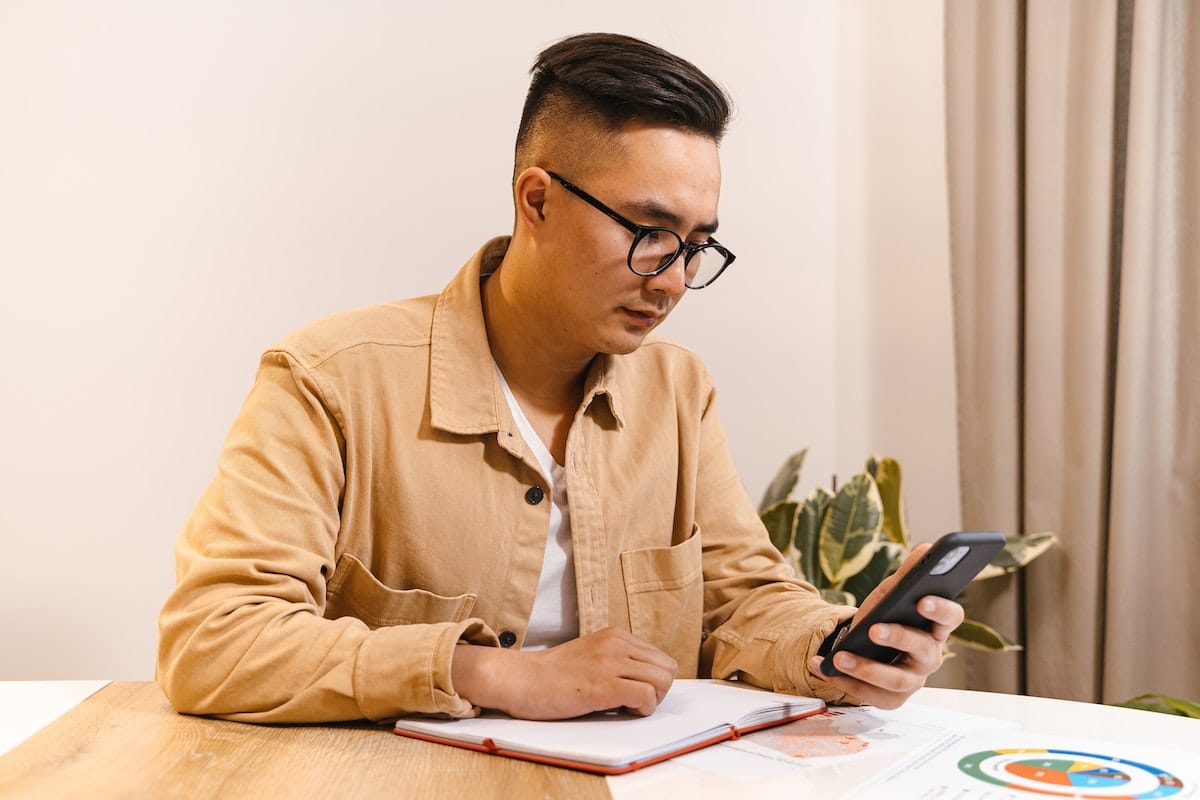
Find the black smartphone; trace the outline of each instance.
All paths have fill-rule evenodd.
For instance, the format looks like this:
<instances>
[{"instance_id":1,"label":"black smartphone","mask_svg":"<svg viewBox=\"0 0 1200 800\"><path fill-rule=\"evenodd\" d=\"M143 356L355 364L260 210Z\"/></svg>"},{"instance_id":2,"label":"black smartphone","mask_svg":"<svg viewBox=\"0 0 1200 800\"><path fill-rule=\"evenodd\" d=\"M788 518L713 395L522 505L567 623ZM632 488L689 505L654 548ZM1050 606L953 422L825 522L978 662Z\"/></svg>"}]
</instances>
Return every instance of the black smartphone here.
<instances>
[{"instance_id":1,"label":"black smartphone","mask_svg":"<svg viewBox=\"0 0 1200 800\"><path fill-rule=\"evenodd\" d=\"M889 664L900 655L898 650L871 642L866 633L873 624L884 622L929 630L933 623L919 614L916 607L918 601L925 596L932 595L954 599L980 571L1001 551L1005 543L1004 534L992 531L950 532L937 540L921 560L892 589L874 608L847 631L824 658L820 668L823 674L830 677L843 675L833 664L833 655L845 650L859 656Z\"/></svg>"}]
</instances>

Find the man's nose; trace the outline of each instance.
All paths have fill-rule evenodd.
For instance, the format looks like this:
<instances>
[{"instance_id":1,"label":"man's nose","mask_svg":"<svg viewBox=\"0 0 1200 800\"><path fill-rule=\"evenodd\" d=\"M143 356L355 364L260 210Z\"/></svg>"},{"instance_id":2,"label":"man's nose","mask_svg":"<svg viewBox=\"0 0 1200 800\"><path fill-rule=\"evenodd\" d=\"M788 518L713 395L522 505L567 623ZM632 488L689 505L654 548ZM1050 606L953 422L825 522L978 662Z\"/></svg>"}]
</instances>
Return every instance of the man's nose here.
<instances>
[{"instance_id":1,"label":"man's nose","mask_svg":"<svg viewBox=\"0 0 1200 800\"><path fill-rule=\"evenodd\" d=\"M685 254L681 253L666 269L645 279L645 286L653 291L664 293L673 298L679 298L686 290L685 279Z\"/></svg>"}]
</instances>

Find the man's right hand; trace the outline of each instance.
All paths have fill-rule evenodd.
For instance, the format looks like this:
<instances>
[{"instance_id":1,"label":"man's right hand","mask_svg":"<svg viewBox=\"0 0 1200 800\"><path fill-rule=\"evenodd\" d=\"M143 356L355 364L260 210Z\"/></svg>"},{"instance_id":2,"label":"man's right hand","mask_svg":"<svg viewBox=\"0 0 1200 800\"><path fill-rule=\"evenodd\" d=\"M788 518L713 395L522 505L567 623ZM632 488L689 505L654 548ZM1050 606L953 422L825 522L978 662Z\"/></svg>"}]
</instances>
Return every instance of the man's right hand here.
<instances>
[{"instance_id":1,"label":"man's right hand","mask_svg":"<svg viewBox=\"0 0 1200 800\"><path fill-rule=\"evenodd\" d=\"M462 644L456 647L452 667L452 679L456 692L474 705L502 711L514 717L537 720L564 719L604 710L624 709L640 715L650 715L664 698L677 673L678 665L669 655L620 628L610 627L546 650L528 652Z\"/></svg>"}]
</instances>

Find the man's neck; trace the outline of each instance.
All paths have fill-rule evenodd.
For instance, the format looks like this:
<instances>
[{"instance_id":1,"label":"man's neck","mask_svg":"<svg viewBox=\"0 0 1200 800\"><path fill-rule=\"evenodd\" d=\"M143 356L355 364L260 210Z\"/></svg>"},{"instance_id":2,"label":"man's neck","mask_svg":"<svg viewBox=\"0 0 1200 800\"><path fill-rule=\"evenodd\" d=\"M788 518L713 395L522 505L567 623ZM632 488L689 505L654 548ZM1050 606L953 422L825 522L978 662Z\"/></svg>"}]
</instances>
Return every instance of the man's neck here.
<instances>
[{"instance_id":1,"label":"man's neck","mask_svg":"<svg viewBox=\"0 0 1200 800\"><path fill-rule=\"evenodd\" d=\"M519 301L520 293L514 291L504 272L502 266L486 280L481 288L485 324L492 355L522 407L545 413L573 413L581 401L587 372L595 355L567 355L557 341L543 329L538 308L524 308Z\"/></svg>"}]
</instances>

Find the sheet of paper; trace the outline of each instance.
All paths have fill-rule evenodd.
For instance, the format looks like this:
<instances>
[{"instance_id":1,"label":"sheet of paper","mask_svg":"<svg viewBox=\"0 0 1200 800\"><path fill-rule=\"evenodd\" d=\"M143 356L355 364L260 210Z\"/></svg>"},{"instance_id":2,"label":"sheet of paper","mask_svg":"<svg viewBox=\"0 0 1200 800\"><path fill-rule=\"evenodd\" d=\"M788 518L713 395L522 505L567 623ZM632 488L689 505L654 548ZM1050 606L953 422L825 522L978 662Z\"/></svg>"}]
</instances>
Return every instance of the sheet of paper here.
<instances>
[{"instance_id":1,"label":"sheet of paper","mask_svg":"<svg viewBox=\"0 0 1200 800\"><path fill-rule=\"evenodd\" d=\"M1015 723L992 718L910 704L892 711L886 711L870 707L835 707L809 718L747 735L724 746L791 762L809 768L825 767L835 763L852 762L899 752L911 752L952 733L1015 727Z\"/></svg>"},{"instance_id":2,"label":"sheet of paper","mask_svg":"<svg viewBox=\"0 0 1200 800\"><path fill-rule=\"evenodd\" d=\"M1048 797L1123 800L1161 798L1180 800L1197 797L1200 792L1200 769L1195 754L1017 730L968 733L937 742L902 760L856 791L854 798L919 798L923 800L1044 800Z\"/></svg>"},{"instance_id":3,"label":"sheet of paper","mask_svg":"<svg viewBox=\"0 0 1200 800\"><path fill-rule=\"evenodd\" d=\"M971 731L1006 731L1016 727L1013 722L933 708L912 703L891 712L872 708L838 707L806 719L762 731L623 776L608 777L609 790L615 800L648 800L674 793L676 786L689 786L691 798L728 797L730 792L752 792L756 800L763 798L809 796L828 798L852 797L855 788L913 753Z\"/></svg>"}]
</instances>

